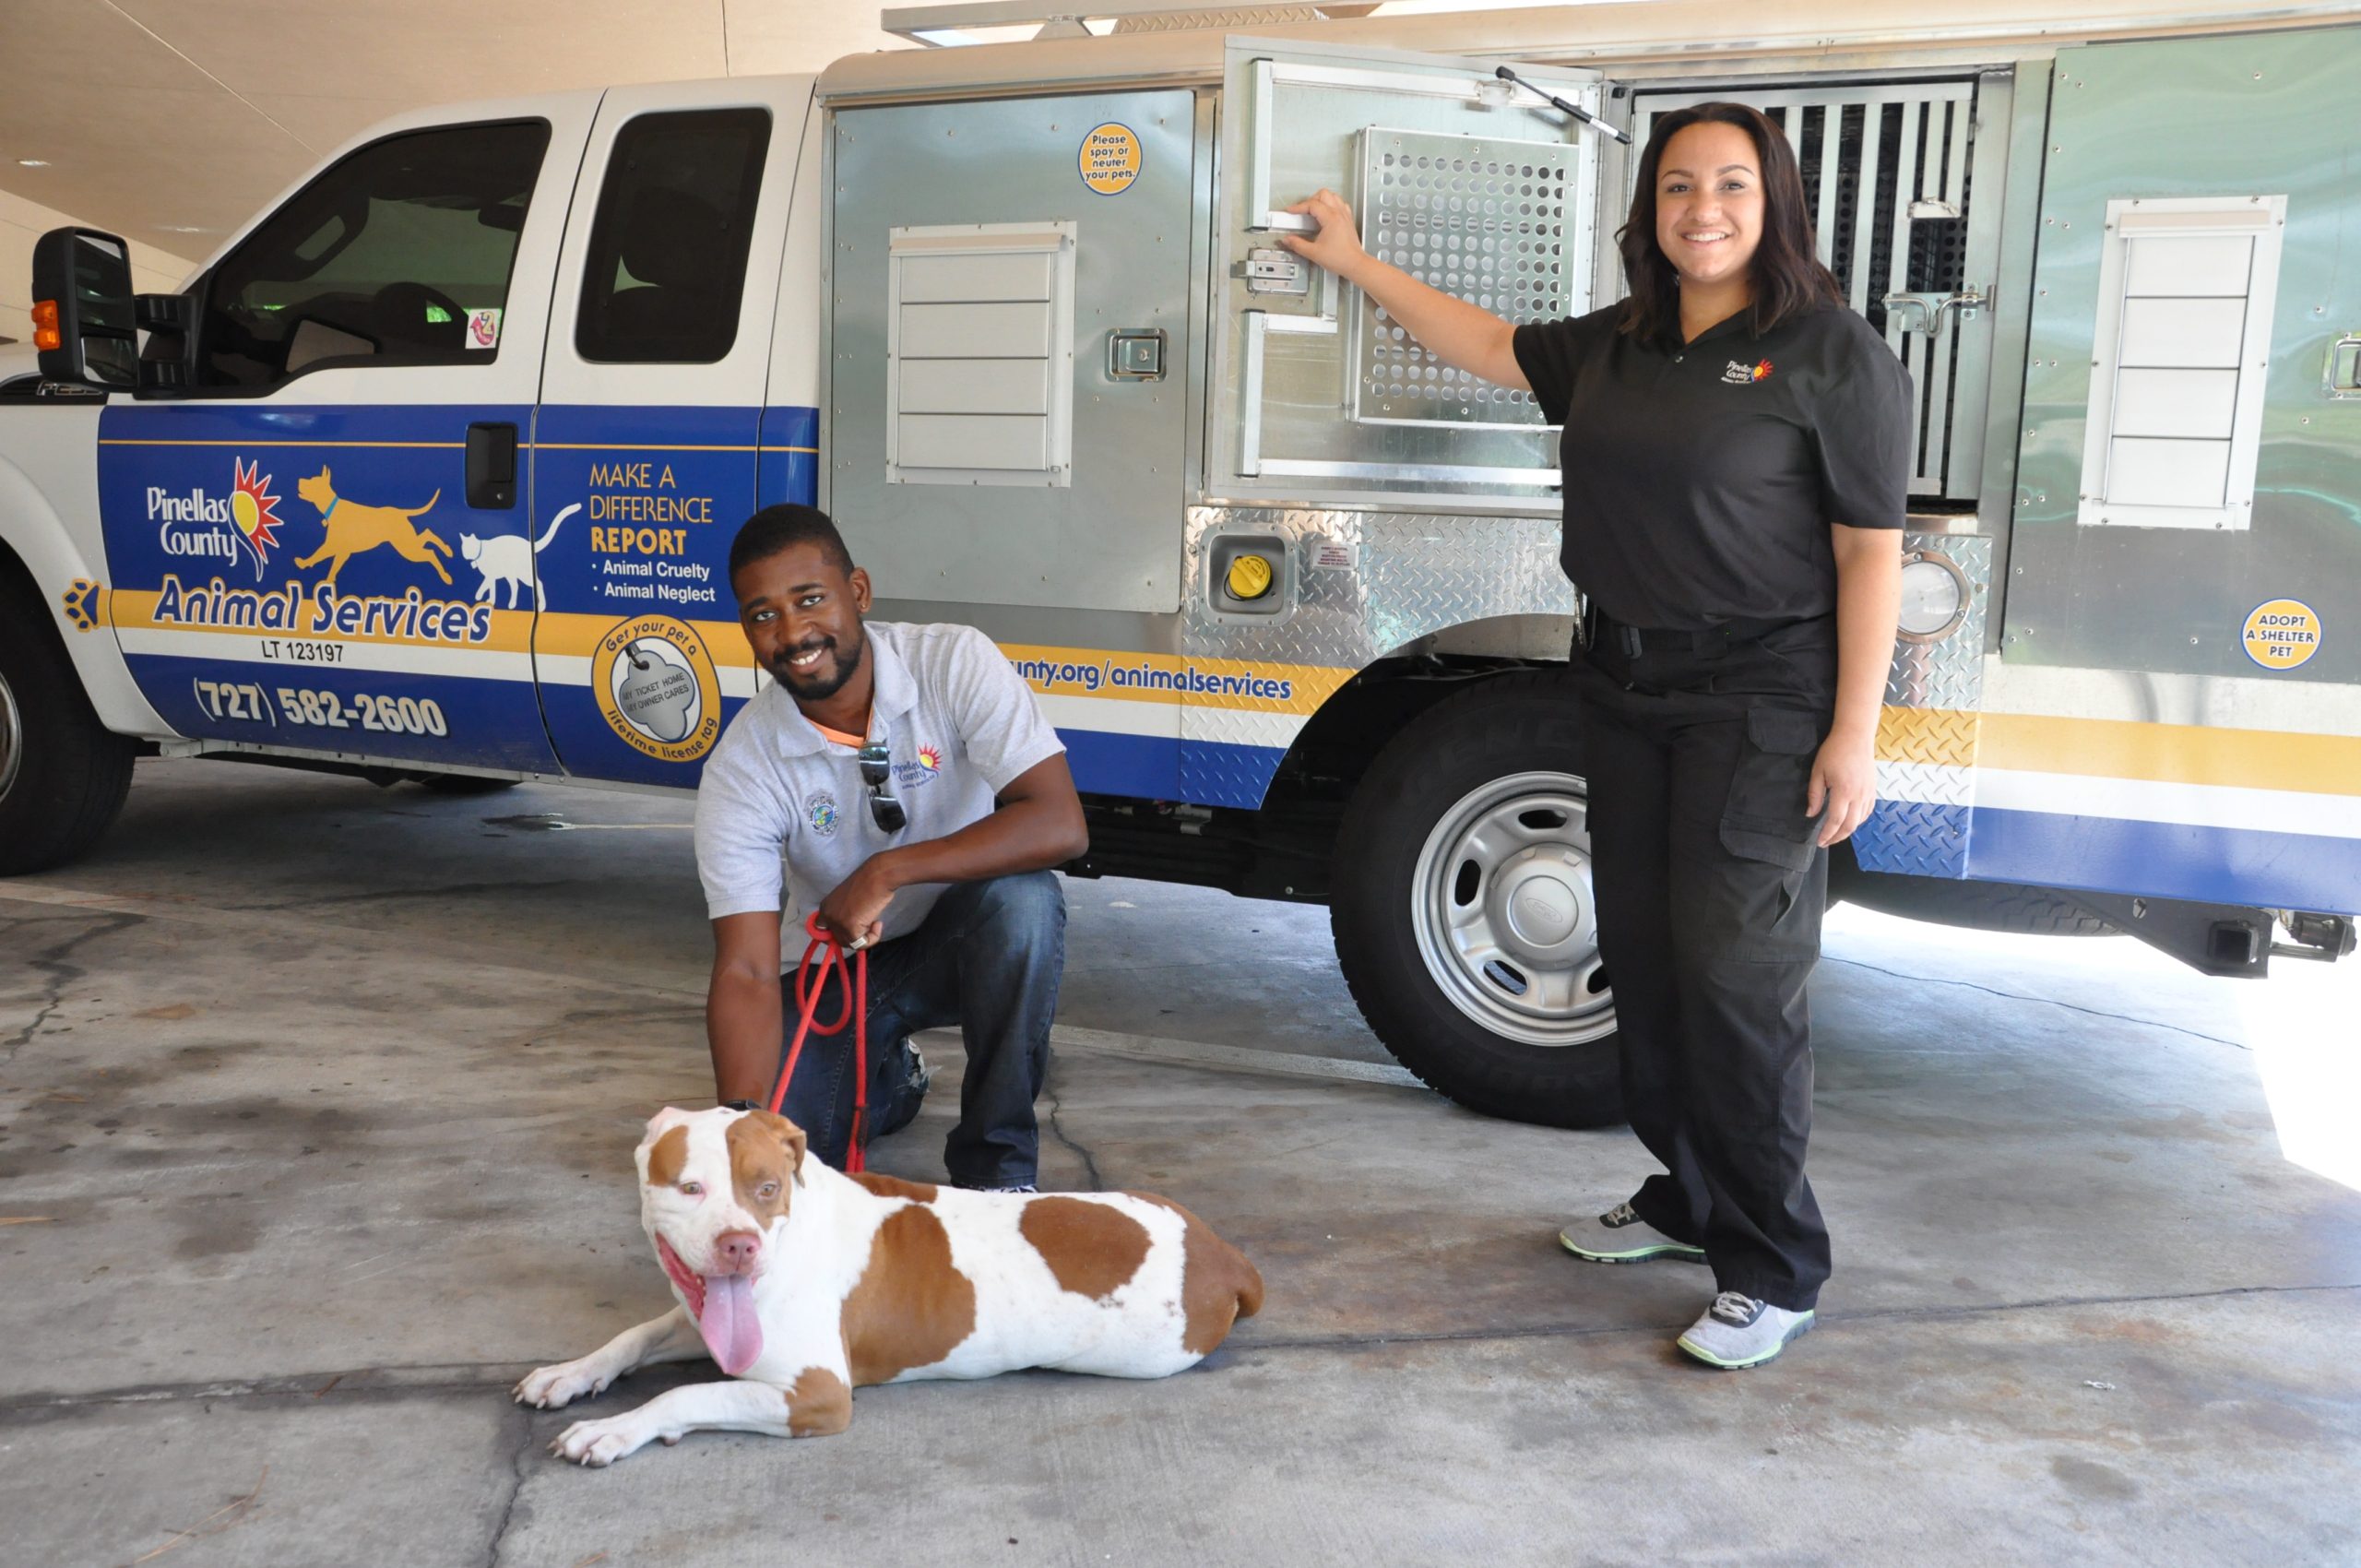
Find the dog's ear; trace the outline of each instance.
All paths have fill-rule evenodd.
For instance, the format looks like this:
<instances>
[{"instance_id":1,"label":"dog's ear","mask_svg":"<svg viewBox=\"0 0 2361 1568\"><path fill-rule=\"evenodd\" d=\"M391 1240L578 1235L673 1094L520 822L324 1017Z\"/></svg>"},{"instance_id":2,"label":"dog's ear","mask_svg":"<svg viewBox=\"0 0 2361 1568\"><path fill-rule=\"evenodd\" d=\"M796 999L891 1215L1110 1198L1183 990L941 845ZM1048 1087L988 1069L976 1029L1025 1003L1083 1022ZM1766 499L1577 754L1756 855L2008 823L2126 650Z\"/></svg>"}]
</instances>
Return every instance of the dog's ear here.
<instances>
[{"instance_id":1,"label":"dog's ear","mask_svg":"<svg viewBox=\"0 0 2361 1568\"><path fill-rule=\"evenodd\" d=\"M808 1138L804 1131L785 1117L765 1111L759 1111L749 1113L763 1119L764 1124L777 1136L790 1161L790 1173L797 1186L806 1184L801 1171L808 1147Z\"/></svg>"},{"instance_id":2,"label":"dog's ear","mask_svg":"<svg viewBox=\"0 0 2361 1568\"><path fill-rule=\"evenodd\" d=\"M668 1106L661 1109L647 1120L644 1130L640 1146L644 1148L651 1146L659 1136L672 1126L688 1120L693 1113L675 1107Z\"/></svg>"}]
</instances>

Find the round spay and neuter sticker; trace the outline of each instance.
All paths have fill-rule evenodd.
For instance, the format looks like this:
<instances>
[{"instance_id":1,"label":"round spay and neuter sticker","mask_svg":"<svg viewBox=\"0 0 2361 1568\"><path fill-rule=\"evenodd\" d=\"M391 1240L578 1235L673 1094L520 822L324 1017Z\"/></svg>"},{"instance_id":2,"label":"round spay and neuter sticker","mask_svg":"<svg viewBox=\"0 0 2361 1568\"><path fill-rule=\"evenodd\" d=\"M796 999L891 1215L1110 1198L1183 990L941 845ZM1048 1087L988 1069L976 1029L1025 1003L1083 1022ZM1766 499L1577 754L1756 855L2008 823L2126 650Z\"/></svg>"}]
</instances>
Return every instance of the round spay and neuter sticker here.
<instances>
[{"instance_id":1,"label":"round spay and neuter sticker","mask_svg":"<svg viewBox=\"0 0 2361 1568\"><path fill-rule=\"evenodd\" d=\"M1106 122L1093 127L1084 137L1078 154L1078 170L1084 184L1100 196L1115 196L1128 189L1140 174L1144 164L1144 152L1138 134L1119 122Z\"/></svg>"}]
</instances>

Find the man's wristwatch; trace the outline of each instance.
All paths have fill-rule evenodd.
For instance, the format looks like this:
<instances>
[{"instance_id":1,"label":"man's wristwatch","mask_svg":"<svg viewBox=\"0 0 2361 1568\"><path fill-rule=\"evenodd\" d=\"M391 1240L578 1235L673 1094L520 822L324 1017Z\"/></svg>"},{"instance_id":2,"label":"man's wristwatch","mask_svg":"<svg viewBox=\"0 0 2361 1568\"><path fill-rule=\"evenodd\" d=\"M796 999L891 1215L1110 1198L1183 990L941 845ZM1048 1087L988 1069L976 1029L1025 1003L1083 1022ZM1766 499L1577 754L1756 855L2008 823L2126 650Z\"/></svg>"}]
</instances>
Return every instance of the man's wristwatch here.
<instances>
[{"instance_id":1,"label":"man's wristwatch","mask_svg":"<svg viewBox=\"0 0 2361 1568\"><path fill-rule=\"evenodd\" d=\"M755 1101L749 1099L739 1099L722 1102L721 1108L742 1111L753 1111L763 1108Z\"/></svg>"}]
</instances>

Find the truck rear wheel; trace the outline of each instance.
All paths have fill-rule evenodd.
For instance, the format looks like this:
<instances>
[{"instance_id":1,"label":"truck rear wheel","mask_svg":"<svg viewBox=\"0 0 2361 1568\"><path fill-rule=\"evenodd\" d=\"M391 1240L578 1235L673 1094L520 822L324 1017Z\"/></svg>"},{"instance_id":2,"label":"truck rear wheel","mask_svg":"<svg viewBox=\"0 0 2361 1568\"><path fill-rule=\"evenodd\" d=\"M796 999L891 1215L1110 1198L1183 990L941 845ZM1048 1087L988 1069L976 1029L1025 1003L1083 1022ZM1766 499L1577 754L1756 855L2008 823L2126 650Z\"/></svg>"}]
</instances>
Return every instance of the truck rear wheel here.
<instances>
[{"instance_id":1,"label":"truck rear wheel","mask_svg":"<svg viewBox=\"0 0 2361 1568\"><path fill-rule=\"evenodd\" d=\"M1353 795L1335 846L1331 922L1343 974L1367 1022L1395 1057L1430 1086L1472 1110L1509 1119L1567 1127L1603 1125L1621 1120L1614 1001L1597 949L1583 753L1572 690L1564 673L1536 670L1498 677L1430 707L1382 750Z\"/></svg>"},{"instance_id":2,"label":"truck rear wheel","mask_svg":"<svg viewBox=\"0 0 2361 1568\"><path fill-rule=\"evenodd\" d=\"M43 871L77 859L92 846L119 814L128 790L136 743L106 731L99 720L40 603L0 582L0 876Z\"/></svg>"}]
</instances>

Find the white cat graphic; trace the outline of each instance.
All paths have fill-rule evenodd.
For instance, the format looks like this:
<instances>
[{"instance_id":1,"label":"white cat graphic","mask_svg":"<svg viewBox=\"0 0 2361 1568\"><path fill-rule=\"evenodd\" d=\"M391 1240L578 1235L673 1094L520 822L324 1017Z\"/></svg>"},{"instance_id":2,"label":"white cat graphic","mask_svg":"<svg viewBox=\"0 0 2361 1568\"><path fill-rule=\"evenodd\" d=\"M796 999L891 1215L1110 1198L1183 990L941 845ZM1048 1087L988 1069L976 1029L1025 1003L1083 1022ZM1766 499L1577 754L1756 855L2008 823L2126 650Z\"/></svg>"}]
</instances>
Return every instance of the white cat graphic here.
<instances>
[{"instance_id":1,"label":"white cat graphic","mask_svg":"<svg viewBox=\"0 0 2361 1568\"><path fill-rule=\"evenodd\" d=\"M460 535L463 558L480 571L483 579L474 598L477 603L492 598L501 581L508 585L507 609L516 609L519 586L529 584L534 591L537 610L546 609L545 597L533 559L551 543L564 521L581 507L579 503L561 509L539 541L529 541L528 536L502 536L487 539L465 532Z\"/></svg>"}]
</instances>

